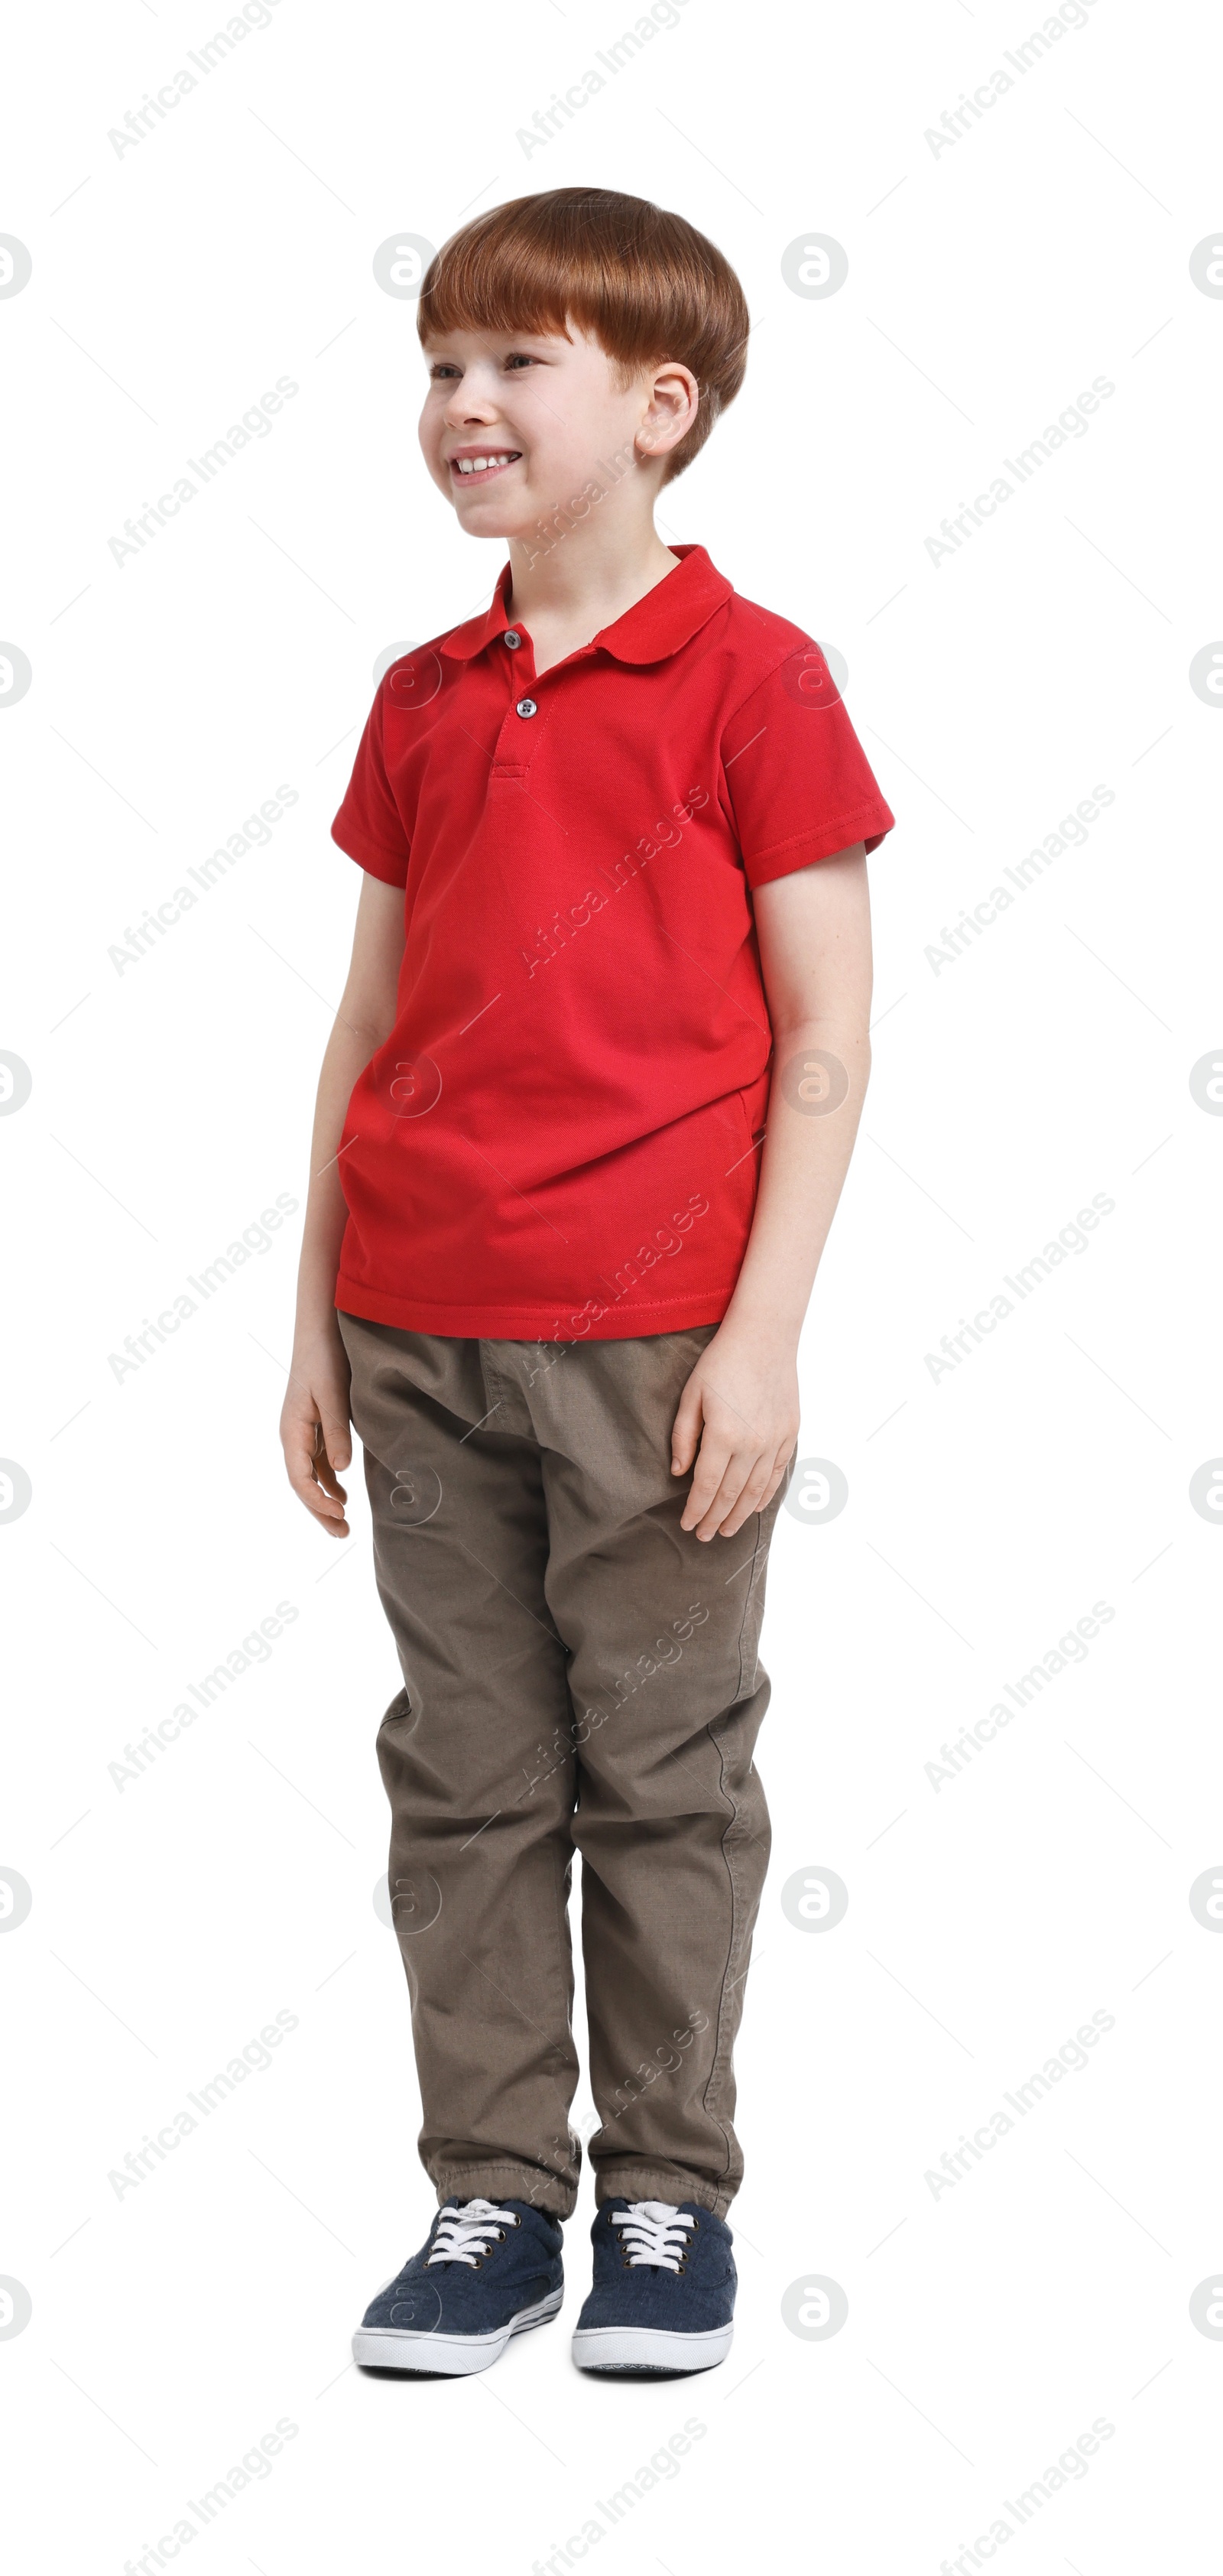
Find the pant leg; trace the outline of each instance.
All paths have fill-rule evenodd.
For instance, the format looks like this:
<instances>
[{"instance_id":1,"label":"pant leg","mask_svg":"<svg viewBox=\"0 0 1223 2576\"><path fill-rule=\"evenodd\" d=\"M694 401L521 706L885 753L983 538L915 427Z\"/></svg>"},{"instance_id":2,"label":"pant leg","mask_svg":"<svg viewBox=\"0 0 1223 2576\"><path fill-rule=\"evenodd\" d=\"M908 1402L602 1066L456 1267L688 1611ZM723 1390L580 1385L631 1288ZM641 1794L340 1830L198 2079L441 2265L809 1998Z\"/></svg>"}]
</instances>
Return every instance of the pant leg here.
<instances>
[{"instance_id":1,"label":"pant leg","mask_svg":"<svg viewBox=\"0 0 1223 2576\"><path fill-rule=\"evenodd\" d=\"M393 1914L409 1986L423 2117L419 2154L440 2196L518 2197L565 2217L575 2200L581 2147L567 2119L578 2072L571 2026L573 1979L567 1915L575 1757L565 1657L544 1592L548 1532L539 1451L519 1388L500 1377L478 1341L411 1333L343 1315L339 1320L352 1367L352 1414L365 1450L379 1591L397 1644L404 1685L382 1720L377 1753L392 1812L390 1879Z\"/></svg>"},{"instance_id":2,"label":"pant leg","mask_svg":"<svg viewBox=\"0 0 1223 2576\"><path fill-rule=\"evenodd\" d=\"M776 1497L732 1539L703 1543L678 1526L691 1480L672 1477L670 1435L680 1392L713 1328L699 1331L559 1347L555 1367L534 1377L528 1397L541 1446L549 1531L546 1601L567 1647L578 1760L578 1802L572 1832L583 1858L582 1913L592 2087L603 2124L588 2146L598 2194L694 2200L723 2215L741 2181L732 2055L769 1845L768 1813L752 1753L771 1687L757 1657L768 1546L793 1463Z\"/></svg>"}]
</instances>

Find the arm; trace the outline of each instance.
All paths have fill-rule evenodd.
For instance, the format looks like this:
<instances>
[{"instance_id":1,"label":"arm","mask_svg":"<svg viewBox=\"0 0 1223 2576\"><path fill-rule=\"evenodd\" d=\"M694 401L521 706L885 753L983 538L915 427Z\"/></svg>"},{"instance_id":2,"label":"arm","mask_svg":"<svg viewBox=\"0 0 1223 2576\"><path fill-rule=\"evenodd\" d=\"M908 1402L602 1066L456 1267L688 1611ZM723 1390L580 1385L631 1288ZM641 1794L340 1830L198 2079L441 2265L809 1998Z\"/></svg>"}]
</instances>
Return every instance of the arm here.
<instances>
[{"instance_id":1,"label":"arm","mask_svg":"<svg viewBox=\"0 0 1223 2576\"><path fill-rule=\"evenodd\" d=\"M308 1192L299 1269L294 1346L280 1428L288 1476L295 1493L331 1535L348 1536L344 1492L336 1473L349 1465L349 1369L333 1301L347 1211L336 1160L353 1084L394 1026L398 975L405 938L403 890L365 873L362 880L349 973L322 1065L316 1103Z\"/></svg>"},{"instance_id":2,"label":"arm","mask_svg":"<svg viewBox=\"0 0 1223 2576\"><path fill-rule=\"evenodd\" d=\"M758 888L753 902L763 979L774 1039L772 1090L756 1210L746 1253L727 1313L683 1391L673 1432L673 1474L696 1466L681 1525L704 1539L732 1535L774 1495L795 1445L799 1422L797 1346L812 1286L852 1153L870 1068L869 1018L872 972L866 861L862 843ZM842 1084L834 1072L832 1093L819 1062L803 1072L812 1049L843 1067L849 1086L839 1106L823 1108Z\"/></svg>"}]
</instances>

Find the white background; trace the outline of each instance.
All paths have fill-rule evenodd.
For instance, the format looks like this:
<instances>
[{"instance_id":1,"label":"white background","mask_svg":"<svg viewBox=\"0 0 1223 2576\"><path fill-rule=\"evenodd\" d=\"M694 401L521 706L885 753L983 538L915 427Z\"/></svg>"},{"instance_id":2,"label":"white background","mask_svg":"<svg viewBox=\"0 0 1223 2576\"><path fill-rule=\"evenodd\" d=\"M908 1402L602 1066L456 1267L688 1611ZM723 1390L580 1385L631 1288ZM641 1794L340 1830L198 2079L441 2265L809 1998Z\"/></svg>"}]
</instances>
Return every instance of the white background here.
<instances>
[{"instance_id":1,"label":"white background","mask_svg":"<svg viewBox=\"0 0 1223 2576\"><path fill-rule=\"evenodd\" d=\"M1223 631L1215 497L1222 304L1191 282L1189 255L1217 221L1217 34L1206 13L1107 0L937 155L925 133L1043 20L1011 0L750 11L694 0L552 140L527 154L517 133L634 21L597 1L433 12L288 0L138 145L118 155L107 135L226 21L189 0L120 0L12 22L3 227L30 247L31 282L2 304L12 535L0 628L30 659L32 687L0 710L12 857L1 1043L32 1070L30 1101L4 1120L10 1290L1 1448L32 1480L30 1507L0 1530L10 1590L9 1785L0 1859L33 1889L29 1918L0 1942L8 2030L1 2272L27 2289L31 2322L0 2345L21 2566L120 2573L282 2417L298 2432L183 2555L215 2575L427 2564L527 2574L692 2415L707 2434L591 2554L610 2569L938 2571L1100 2417L1114 2432L998 2552L1018 2567L1096 2575L1205 2561L1223 2348L1190 2321L1189 2297L1221 2258L1217 1989L1223 1950L1187 1899L1223 1855L1208 1616L1222 1538L1188 1496L1217 1442L1218 1120L1190 1096L1189 1070L1221 1042L1213 786L1222 716L1189 686L1190 659ZM740 272L755 324L746 386L658 523L846 658L849 706L898 823L871 865L877 927L876 1062L864 1130L803 1339L803 1452L841 1465L850 1501L826 1527L780 1518L763 1646L775 1691L759 1754L776 1830L737 2064L748 2179L734 2213L742 2286L733 2356L705 2381L607 2387L572 2371L566 2337L586 2282L589 2182L569 2231L566 2317L466 2384L362 2381L347 2362L350 2329L428 2223L402 1968L372 1901L387 1842L373 1734L399 1677L374 1594L359 1473L351 1545L335 1558L287 1492L276 1437L300 1215L121 1383L107 1359L274 1200L304 1196L312 1085L346 960L358 875L327 838L385 646L432 636L484 603L504 557L463 540L418 458L415 310L374 283L373 252L399 226L434 243L500 199L577 181L656 197L714 237ZM121 567L106 542L284 373L300 386L273 426ZM283 1600L298 1611L268 1659L122 1788L107 1767ZM107 2177L280 2010L298 2019L273 2061L122 2198ZM107 951L285 781L298 805L140 961L119 974ZM935 565L924 542L1100 374L1116 391L989 523ZM1113 1621L957 1778L935 1787L924 1767L1101 1599ZM925 1358L1099 1192L1114 1210L979 1348L936 1382ZM987 2157L935 2198L928 2172L1098 2010L1115 2027ZM1101 781L1116 801L952 966L924 952ZM846 246L848 283L811 301L782 282L782 253L811 229ZM785 1881L825 1867L849 1886L845 1920L812 1938L782 1912ZM848 2322L825 2341L789 2330L782 2294L818 2274L843 2286Z\"/></svg>"}]
</instances>

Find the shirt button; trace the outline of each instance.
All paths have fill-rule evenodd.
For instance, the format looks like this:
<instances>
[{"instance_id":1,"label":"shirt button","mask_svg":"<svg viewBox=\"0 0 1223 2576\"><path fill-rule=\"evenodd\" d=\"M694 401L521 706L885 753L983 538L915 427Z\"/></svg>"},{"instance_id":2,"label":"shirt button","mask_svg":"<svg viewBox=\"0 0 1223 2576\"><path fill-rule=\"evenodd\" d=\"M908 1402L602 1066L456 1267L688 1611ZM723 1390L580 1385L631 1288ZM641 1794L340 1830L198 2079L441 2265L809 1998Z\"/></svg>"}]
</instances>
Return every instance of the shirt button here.
<instances>
[{"instance_id":1,"label":"shirt button","mask_svg":"<svg viewBox=\"0 0 1223 2576\"><path fill-rule=\"evenodd\" d=\"M506 630L503 639L507 647L513 650L520 646L521 638L518 632L513 630Z\"/></svg>"},{"instance_id":2,"label":"shirt button","mask_svg":"<svg viewBox=\"0 0 1223 2576\"><path fill-rule=\"evenodd\" d=\"M516 713L523 718L533 717L537 710L537 703L529 697L525 697L516 703Z\"/></svg>"}]
</instances>

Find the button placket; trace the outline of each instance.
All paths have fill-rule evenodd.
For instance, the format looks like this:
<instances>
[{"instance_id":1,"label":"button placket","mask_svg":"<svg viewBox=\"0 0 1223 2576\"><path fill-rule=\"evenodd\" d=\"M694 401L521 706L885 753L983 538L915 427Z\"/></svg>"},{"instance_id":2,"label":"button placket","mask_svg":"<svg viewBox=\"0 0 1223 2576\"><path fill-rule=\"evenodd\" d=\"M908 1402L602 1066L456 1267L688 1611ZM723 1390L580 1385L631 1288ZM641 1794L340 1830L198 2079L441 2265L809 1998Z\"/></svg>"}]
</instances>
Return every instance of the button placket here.
<instances>
[{"instance_id":1,"label":"button placket","mask_svg":"<svg viewBox=\"0 0 1223 2576\"><path fill-rule=\"evenodd\" d=\"M493 777L520 783L527 777L528 765L525 753L520 757L505 736L504 728L500 735L491 773ZM524 671L521 676L514 674L511 683L521 689L522 695L511 697L507 715L512 712L519 721L528 721L540 712L539 700L532 693L533 684ZM512 626L501 631L500 642L508 654L526 653L527 668L531 668L530 635L525 631ZM522 738L514 736L515 743Z\"/></svg>"}]
</instances>

